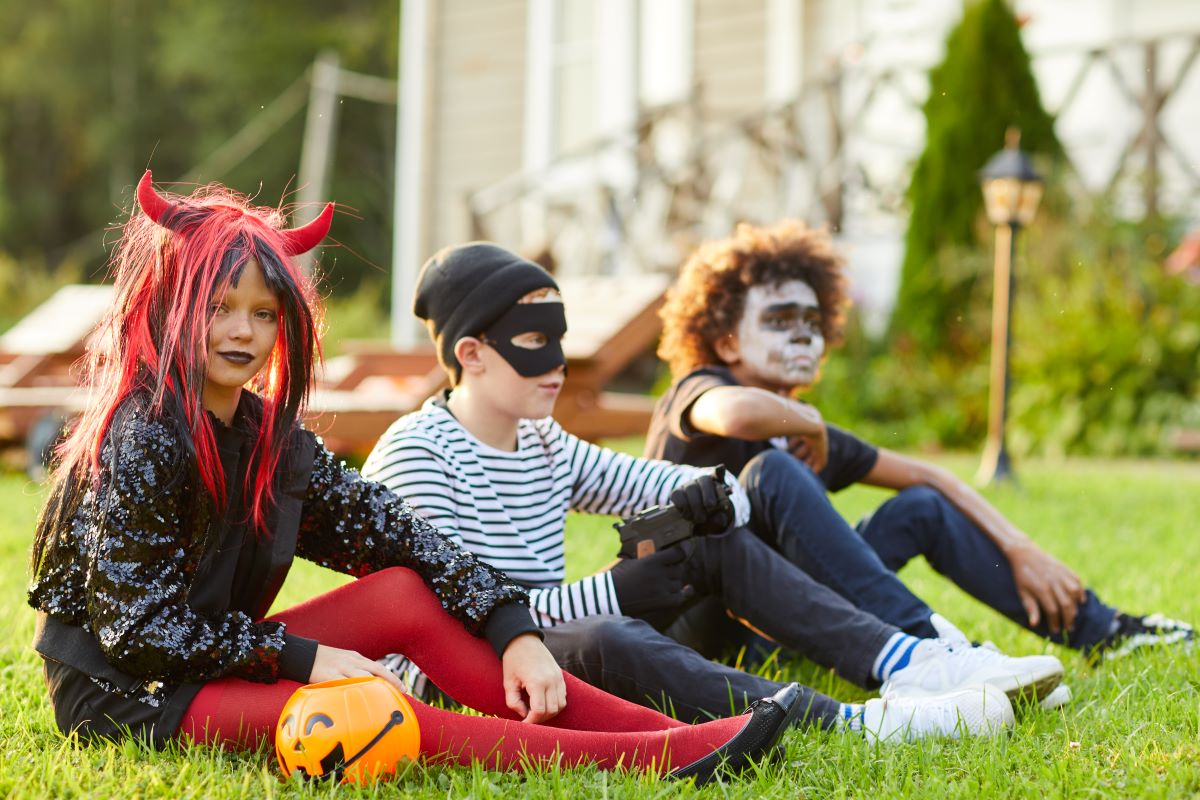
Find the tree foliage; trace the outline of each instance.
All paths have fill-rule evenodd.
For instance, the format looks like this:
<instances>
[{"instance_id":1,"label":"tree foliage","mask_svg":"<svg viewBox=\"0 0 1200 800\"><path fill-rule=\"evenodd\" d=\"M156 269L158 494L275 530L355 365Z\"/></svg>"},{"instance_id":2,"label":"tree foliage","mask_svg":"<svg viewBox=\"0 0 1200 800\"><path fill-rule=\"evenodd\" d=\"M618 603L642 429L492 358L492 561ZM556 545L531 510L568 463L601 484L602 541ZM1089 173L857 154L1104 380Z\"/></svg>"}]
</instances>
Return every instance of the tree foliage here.
<instances>
[{"instance_id":1,"label":"tree foliage","mask_svg":"<svg viewBox=\"0 0 1200 800\"><path fill-rule=\"evenodd\" d=\"M844 351L827 361L824 378L810 397L834 421L845 423L883 445L900 448L978 447L986 429L994 232L983 217L978 171L1003 144L1006 126L1020 127L1022 148L1033 154L1046 178L1047 194L1036 222L1018 240L1010 370L1009 445L1014 455L1163 455L1173 453L1174 431L1200 426L1200 298L1195 286L1165 274L1161 263L1174 236L1162 218L1134 223L1117 218L1105 195L1073 203L1058 172L1065 163L1048 114L1043 109L1016 22L1004 0L976 0L949 35L944 59L930 74L931 92L925 107L928 140L915 169L908 196L911 210L898 302L887 341L870 343L853 325Z\"/></svg>"},{"instance_id":2,"label":"tree foliage","mask_svg":"<svg viewBox=\"0 0 1200 800\"><path fill-rule=\"evenodd\" d=\"M970 312L966 308L978 278L991 272L983 261L964 255L963 251L991 249L991 229L982 224L982 198L977 173L1003 145L1005 128L1016 125L1022 132L1021 147L1028 152L1054 158L1062 155L1050 115L1043 109L1029 59L1021 41L1017 22L1004 0L978 0L967 5L961 20L948 36L944 59L930 72L930 93L923 109L926 122L926 145L915 167L908 193L911 214L905 240L906 247L899 292L890 328L901 348L928 356L942 350L953 356L972 356L987 342L965 324Z\"/></svg>"},{"instance_id":3,"label":"tree foliage","mask_svg":"<svg viewBox=\"0 0 1200 800\"><path fill-rule=\"evenodd\" d=\"M1085 209L1041 221L1020 238L1021 261L1038 267L1017 282L1013 324L1009 441L1013 455L1174 455L1174 436L1179 430L1200 428L1200 290L1182 278L1166 274L1162 262L1171 245L1157 221L1133 223L1117 218L1106 198L1098 198ZM884 445L899 448L978 448L987 424L988 365L986 355L966 360L942 350L920 358L903 358L865 339L852 324L844 351L833 354L823 368L824 376L809 398L832 419ZM969 312L963 323L972 328L987 326L989 285L980 281L964 306ZM962 257L984 270L990 257L979 251Z\"/></svg>"},{"instance_id":4,"label":"tree foliage","mask_svg":"<svg viewBox=\"0 0 1200 800\"><path fill-rule=\"evenodd\" d=\"M256 3L233 0L8 0L0 5L0 23L8 33L0 53L0 249L24 263L54 268L65 260L78 260L93 273L103 260L102 233L132 204L132 187L146 166L154 169L156 179L167 183L187 173L235 134L304 73L320 50L334 50L346 69L391 78L396 71L398 3L348 0L331 5L320 0ZM322 258L336 278L353 282L388 261L395 107L348 99L342 103L331 195L373 224L335 226L334 236L347 245L347 252ZM218 180L258 197L266 205L293 202L304 124L302 108L269 142L223 174L200 174L199 181Z\"/></svg>"}]
</instances>

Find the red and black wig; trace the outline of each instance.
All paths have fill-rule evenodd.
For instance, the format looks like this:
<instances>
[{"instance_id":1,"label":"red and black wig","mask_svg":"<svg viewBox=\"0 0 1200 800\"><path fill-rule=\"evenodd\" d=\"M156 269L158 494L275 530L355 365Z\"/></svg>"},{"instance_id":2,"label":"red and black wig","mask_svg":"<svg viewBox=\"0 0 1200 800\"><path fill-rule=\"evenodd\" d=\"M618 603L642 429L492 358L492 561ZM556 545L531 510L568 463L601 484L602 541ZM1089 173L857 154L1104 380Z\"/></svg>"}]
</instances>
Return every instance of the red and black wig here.
<instances>
[{"instance_id":1,"label":"red and black wig","mask_svg":"<svg viewBox=\"0 0 1200 800\"><path fill-rule=\"evenodd\" d=\"M208 339L213 307L253 260L279 303L277 343L252 387L263 397L262 417L243 489L253 524L262 533L273 500L272 481L291 430L306 404L315 363L319 358L320 303L311 280L291 258L316 246L328 231L333 209L331 203L314 222L295 229L282 229L283 216L278 210L252 206L246 198L220 186L203 187L187 197L173 201L155 192L148 170L137 187L138 206L125 226L109 265L116 297L87 354L89 405L58 452L52 494L38 527L34 551L35 569L46 541L79 499L68 496L92 484L99 473L101 449L116 414L136 394L154 417L171 427L193 456L198 477L219 508L225 506L225 479L217 452L212 419L201 404L208 366Z\"/></svg>"}]
</instances>

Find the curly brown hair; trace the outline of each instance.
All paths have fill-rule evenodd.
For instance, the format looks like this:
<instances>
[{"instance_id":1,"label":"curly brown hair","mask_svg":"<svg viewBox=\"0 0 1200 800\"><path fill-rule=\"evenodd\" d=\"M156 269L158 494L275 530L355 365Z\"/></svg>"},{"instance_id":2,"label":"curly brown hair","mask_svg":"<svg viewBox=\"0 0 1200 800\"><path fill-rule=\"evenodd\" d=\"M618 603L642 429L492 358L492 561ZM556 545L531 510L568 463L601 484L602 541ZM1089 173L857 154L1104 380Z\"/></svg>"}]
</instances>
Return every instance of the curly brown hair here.
<instances>
[{"instance_id":1,"label":"curly brown hair","mask_svg":"<svg viewBox=\"0 0 1200 800\"><path fill-rule=\"evenodd\" d=\"M667 362L676 379L702 366L723 364L713 344L734 331L742 318L747 291L755 285L778 285L789 280L803 280L813 288L820 304L822 332L829 348L840 344L848 301L847 282L842 272L843 260L835 250L828 233L792 220L765 227L740 224L732 237L702 244L686 261L659 314L664 324L658 355Z\"/></svg>"}]
</instances>

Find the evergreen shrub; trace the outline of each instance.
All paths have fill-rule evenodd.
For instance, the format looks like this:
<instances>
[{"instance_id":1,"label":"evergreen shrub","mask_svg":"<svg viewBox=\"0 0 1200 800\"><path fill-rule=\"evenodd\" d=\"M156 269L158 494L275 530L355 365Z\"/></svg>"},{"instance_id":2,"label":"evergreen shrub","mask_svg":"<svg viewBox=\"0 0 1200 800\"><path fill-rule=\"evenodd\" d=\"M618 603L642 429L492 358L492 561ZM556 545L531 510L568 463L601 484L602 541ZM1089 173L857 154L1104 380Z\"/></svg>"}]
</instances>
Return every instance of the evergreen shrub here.
<instances>
[{"instance_id":1,"label":"evergreen shrub","mask_svg":"<svg viewBox=\"0 0 1200 800\"><path fill-rule=\"evenodd\" d=\"M1009 446L1014 455L1172 455L1172 434L1180 428L1200 428L1200 287L1165 273L1162 263L1168 250L1160 226L1119 221L1101 204L1081 220L1036 222L1019 240L1010 373ZM925 354L892 336L875 342L865 339L852 316L846 345L826 361L822 382L807 396L829 419L863 433L884 446L921 449L980 448L986 432L991 285L980 280L961 306L961 328L982 345L970 358L944 351ZM965 249L956 258L982 270L991 257ZM954 259L953 251L943 251L942 259Z\"/></svg>"}]
</instances>

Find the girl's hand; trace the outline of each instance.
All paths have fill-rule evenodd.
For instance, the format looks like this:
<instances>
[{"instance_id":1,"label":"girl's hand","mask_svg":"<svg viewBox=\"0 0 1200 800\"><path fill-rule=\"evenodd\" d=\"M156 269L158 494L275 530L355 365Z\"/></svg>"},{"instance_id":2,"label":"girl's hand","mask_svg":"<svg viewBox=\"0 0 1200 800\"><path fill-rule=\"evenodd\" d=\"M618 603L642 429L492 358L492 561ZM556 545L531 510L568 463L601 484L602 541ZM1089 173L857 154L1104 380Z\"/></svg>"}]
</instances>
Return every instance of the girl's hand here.
<instances>
[{"instance_id":1,"label":"girl's hand","mask_svg":"<svg viewBox=\"0 0 1200 800\"><path fill-rule=\"evenodd\" d=\"M367 658L355 651L336 648L318 644L315 658L309 678L309 683L314 683L342 678L376 676L386 679L403 693L404 688L397 676L377 662Z\"/></svg>"},{"instance_id":2,"label":"girl's hand","mask_svg":"<svg viewBox=\"0 0 1200 800\"><path fill-rule=\"evenodd\" d=\"M542 642L535 634L527 633L515 638L509 643L502 656L503 678L507 707L523 716L522 722L541 723L550 719L566 707L566 688L561 670Z\"/></svg>"}]
</instances>

